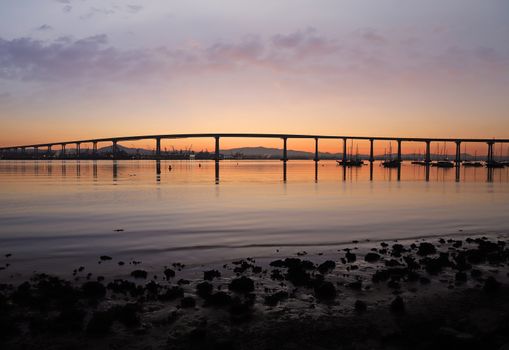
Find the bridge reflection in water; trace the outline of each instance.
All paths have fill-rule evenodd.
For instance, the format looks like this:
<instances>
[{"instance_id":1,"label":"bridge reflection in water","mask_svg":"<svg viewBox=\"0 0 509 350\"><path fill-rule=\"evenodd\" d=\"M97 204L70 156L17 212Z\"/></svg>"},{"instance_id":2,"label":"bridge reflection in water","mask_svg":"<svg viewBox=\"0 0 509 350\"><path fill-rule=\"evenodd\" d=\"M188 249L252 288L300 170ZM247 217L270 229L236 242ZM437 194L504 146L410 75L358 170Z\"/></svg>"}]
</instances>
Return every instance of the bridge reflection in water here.
<instances>
[{"instance_id":1,"label":"bridge reflection in water","mask_svg":"<svg viewBox=\"0 0 509 350\"><path fill-rule=\"evenodd\" d=\"M360 167L345 167L336 165L336 161L294 161L290 163L269 160L253 161L246 160L217 162L211 161L170 161L164 160L132 161L116 160L112 162L98 161L71 161L67 160L46 162L32 161L21 161L25 163L33 163L33 175L55 176L54 169L57 162L61 163L59 175L63 178L92 176L94 180L107 177L108 171L114 183L122 179L136 176L136 164L146 172L146 167L154 167L156 183L172 181L171 174L178 173L177 177L184 176L183 171L193 172L199 167L205 170L204 176L199 180L205 182L212 181L219 185L221 181L221 169L226 172L227 181L235 180L246 181L273 181L275 177L284 183L289 182L303 182L310 181L319 182L321 173L324 177L323 180L328 181L335 179L340 182L371 181L443 181L492 182L496 180L502 182L509 182L509 168L494 169L490 168L440 168L403 163L397 168L382 168L381 162L375 161ZM26 172L26 165L18 166L22 173ZM265 167L270 170L258 172L261 167ZM273 172L279 168L279 176ZM134 173L126 175L126 169Z\"/></svg>"},{"instance_id":2,"label":"bridge reflection in water","mask_svg":"<svg viewBox=\"0 0 509 350\"><path fill-rule=\"evenodd\" d=\"M0 163L2 174L35 176L40 178L49 177L61 177L64 181L75 178L92 178L96 183L100 180L103 184L109 177L115 184L127 180L133 181L142 177L144 181L150 181L149 175L154 173L156 183L166 183L193 182L198 179L201 183L240 182L252 182L277 181L294 183L301 182L335 181L342 182L371 181L422 181L445 182L457 181L476 182L509 182L509 167L501 168L483 168L467 167L439 168L402 162L398 168L383 168L380 161L374 161L359 167L349 167L337 165L336 161L330 160L315 161L303 160L286 161L270 160L227 160L219 162L208 160L201 161L195 160L115 160L111 161L97 160L52 160L48 161L28 160L7 160Z\"/></svg>"}]
</instances>

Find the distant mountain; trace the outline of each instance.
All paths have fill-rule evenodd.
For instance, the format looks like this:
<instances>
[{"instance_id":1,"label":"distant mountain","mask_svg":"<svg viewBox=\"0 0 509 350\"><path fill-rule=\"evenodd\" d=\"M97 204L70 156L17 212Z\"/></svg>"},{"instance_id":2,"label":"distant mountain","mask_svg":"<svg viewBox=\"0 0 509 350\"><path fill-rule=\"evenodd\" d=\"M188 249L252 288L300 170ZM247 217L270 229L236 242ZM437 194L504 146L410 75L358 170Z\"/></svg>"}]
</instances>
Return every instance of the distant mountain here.
<instances>
[{"instance_id":1,"label":"distant mountain","mask_svg":"<svg viewBox=\"0 0 509 350\"><path fill-rule=\"evenodd\" d=\"M248 147L236 148L225 150L221 150L221 154L228 156L232 156L236 154L241 154L247 157L275 158L281 158L283 153L283 149L273 148L260 147ZM289 158L310 159L314 158L314 153L310 152L294 150L287 150L287 155ZM324 153L320 152L319 154L320 158L326 159L330 159L339 157L339 154Z\"/></svg>"},{"instance_id":2,"label":"distant mountain","mask_svg":"<svg viewBox=\"0 0 509 350\"><path fill-rule=\"evenodd\" d=\"M155 150L149 150L141 148L133 148L127 147L120 145L117 144L117 149L126 153L130 155L137 155L135 154L144 155L151 155L155 154ZM106 146L108 147L103 147L98 149L98 153L112 153L112 146Z\"/></svg>"}]
</instances>

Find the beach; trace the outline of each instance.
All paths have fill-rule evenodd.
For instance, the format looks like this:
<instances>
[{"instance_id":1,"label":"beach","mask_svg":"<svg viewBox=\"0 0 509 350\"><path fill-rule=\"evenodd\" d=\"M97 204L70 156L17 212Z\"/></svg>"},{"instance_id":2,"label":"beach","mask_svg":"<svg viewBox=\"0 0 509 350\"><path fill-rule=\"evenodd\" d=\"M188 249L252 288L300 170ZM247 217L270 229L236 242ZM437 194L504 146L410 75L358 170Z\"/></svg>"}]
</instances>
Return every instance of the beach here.
<instances>
[{"instance_id":1,"label":"beach","mask_svg":"<svg viewBox=\"0 0 509 350\"><path fill-rule=\"evenodd\" d=\"M456 235L449 237L383 241L355 241L338 248L313 252L299 251L290 256L278 255L277 250L272 257L240 259L221 264L188 267L178 262L171 262L158 268L146 268L142 261L120 261L113 256L97 256L97 265L114 265L123 272L112 275L99 275L88 271L98 268L86 266L77 267L70 276L55 276L38 273L25 281L11 277L15 282L9 283L10 256L2 256L1 315L2 349L68 348L85 349L270 349L280 348L339 349L477 348L498 349L509 342L506 326L509 315L507 234L493 235Z\"/></svg>"}]
</instances>

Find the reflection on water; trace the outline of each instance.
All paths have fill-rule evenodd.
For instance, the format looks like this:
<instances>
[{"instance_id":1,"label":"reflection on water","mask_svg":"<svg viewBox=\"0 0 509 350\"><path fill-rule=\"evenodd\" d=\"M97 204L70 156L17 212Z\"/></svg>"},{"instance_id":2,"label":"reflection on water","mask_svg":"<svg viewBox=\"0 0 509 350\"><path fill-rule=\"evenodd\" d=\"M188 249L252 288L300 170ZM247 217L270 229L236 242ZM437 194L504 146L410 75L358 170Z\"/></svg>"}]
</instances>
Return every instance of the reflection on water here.
<instances>
[{"instance_id":1,"label":"reflection on water","mask_svg":"<svg viewBox=\"0 0 509 350\"><path fill-rule=\"evenodd\" d=\"M361 167L345 167L339 166L333 161L247 161L224 161L218 162L208 161L101 161L53 160L55 161L1 161L0 166L0 176L15 175L37 176L45 173L49 176L55 176L63 178L72 177L97 177L111 176L114 182L131 170L142 171L142 176L146 181L152 168L156 182L179 175L188 176L192 170L200 169L199 179L204 182L209 175L212 182L218 184L222 181L273 181L278 179L276 175L280 173L280 180L284 182L288 180L300 182L313 180L318 183L319 175L321 180L328 181L340 179L347 182L366 181L429 181L442 182L446 181L467 182L508 182L509 168L495 169L468 167L440 168L415 165L404 163L398 168L383 168L379 162L368 163ZM55 169L59 168L59 173L54 173ZM223 174L220 178L220 169Z\"/></svg>"},{"instance_id":2,"label":"reflection on water","mask_svg":"<svg viewBox=\"0 0 509 350\"><path fill-rule=\"evenodd\" d=\"M48 161L0 161L0 254L11 253L21 261L36 266L68 266L69 261L106 254L152 261L161 260L194 263L249 256L274 254L276 249L300 249L294 247L327 246L359 239L385 239L456 233L460 231L505 231L509 227L506 217L509 207L509 169L462 168L454 169L431 168L403 163L400 169L385 169L377 162L360 167L342 168L333 161L222 161L218 164L212 161Z\"/></svg>"}]
</instances>

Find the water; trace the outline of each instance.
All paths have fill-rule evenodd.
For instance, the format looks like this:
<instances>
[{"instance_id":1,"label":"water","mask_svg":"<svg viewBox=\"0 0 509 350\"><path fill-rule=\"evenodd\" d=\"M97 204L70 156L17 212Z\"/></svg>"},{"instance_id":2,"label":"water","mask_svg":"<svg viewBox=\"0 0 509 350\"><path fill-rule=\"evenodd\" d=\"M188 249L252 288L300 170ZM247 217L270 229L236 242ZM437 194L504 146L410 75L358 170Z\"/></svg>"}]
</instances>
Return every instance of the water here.
<instances>
[{"instance_id":1,"label":"water","mask_svg":"<svg viewBox=\"0 0 509 350\"><path fill-rule=\"evenodd\" d=\"M13 253L11 271L67 271L84 262L97 263L98 256L105 254L127 261L131 259L141 260L146 264L167 264L177 261L196 265L221 262L240 257L273 255L277 252L291 254L301 250L318 251L356 240L380 240L456 234L460 232L507 232L509 228L509 168L493 170L490 182L485 168L461 168L459 183L455 181L455 169L430 169L429 182L425 182L425 167L403 164L398 182L398 169L385 169L375 163L371 182L369 166L344 170L332 161L321 161L317 170L311 161L289 161L284 182L282 161L221 161L218 180L213 161L161 161L159 175L154 161L0 161L0 254Z\"/></svg>"}]
</instances>

